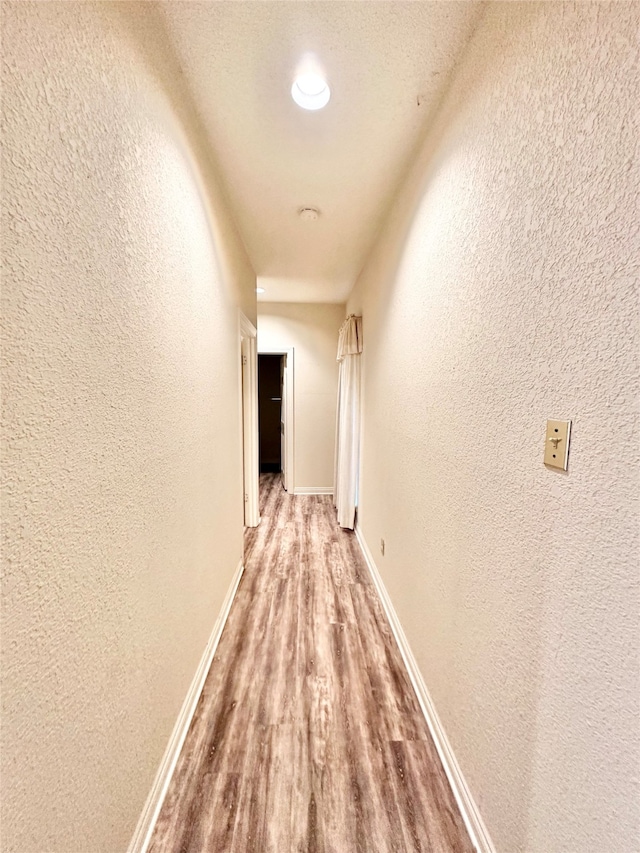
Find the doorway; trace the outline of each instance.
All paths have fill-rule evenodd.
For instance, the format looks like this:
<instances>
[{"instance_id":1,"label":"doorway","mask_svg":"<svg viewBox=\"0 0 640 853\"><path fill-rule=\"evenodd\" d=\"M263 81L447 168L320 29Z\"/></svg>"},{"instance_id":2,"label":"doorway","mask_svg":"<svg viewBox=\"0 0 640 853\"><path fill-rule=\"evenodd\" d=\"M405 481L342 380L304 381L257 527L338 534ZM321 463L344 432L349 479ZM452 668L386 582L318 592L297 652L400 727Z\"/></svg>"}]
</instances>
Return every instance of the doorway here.
<instances>
[{"instance_id":1,"label":"doorway","mask_svg":"<svg viewBox=\"0 0 640 853\"><path fill-rule=\"evenodd\" d=\"M281 473L283 487L290 492L294 491L293 425L293 348L275 351L261 351L258 355L258 409L259 431L259 473Z\"/></svg>"},{"instance_id":2,"label":"doorway","mask_svg":"<svg viewBox=\"0 0 640 853\"><path fill-rule=\"evenodd\" d=\"M260 523L259 506L259 467L258 432L257 389L257 332L255 327L240 311L239 319L240 354L241 358L241 403L242 447L244 497L244 523L246 527L255 527Z\"/></svg>"},{"instance_id":3,"label":"doorway","mask_svg":"<svg viewBox=\"0 0 640 853\"><path fill-rule=\"evenodd\" d=\"M259 453L260 473L281 473L283 469L283 455L284 417L283 401L284 389L284 355L259 354L258 359L258 394L259 416Z\"/></svg>"}]
</instances>

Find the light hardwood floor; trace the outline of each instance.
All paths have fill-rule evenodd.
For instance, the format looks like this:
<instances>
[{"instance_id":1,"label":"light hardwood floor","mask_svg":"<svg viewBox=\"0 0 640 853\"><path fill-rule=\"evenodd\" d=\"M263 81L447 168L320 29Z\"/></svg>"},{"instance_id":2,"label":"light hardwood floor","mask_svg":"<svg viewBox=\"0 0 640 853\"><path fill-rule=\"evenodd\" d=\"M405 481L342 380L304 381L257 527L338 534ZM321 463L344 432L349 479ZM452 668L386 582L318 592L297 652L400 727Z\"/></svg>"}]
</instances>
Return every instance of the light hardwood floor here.
<instances>
[{"instance_id":1,"label":"light hardwood floor","mask_svg":"<svg viewBox=\"0 0 640 853\"><path fill-rule=\"evenodd\" d=\"M290 496L281 488L279 475L263 475L261 482L261 525L245 534L245 571L150 843L151 853L386 853L408 851L472 853L473 849L354 535L337 527L330 497Z\"/></svg>"}]
</instances>

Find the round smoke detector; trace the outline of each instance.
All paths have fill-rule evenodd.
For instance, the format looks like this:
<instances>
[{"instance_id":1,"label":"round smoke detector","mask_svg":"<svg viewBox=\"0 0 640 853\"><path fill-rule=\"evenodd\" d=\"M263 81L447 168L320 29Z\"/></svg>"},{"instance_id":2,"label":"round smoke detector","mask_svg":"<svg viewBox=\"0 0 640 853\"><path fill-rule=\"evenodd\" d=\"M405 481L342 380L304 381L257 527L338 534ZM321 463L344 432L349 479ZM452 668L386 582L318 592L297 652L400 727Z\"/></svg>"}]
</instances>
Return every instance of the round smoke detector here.
<instances>
[{"instance_id":1,"label":"round smoke detector","mask_svg":"<svg viewBox=\"0 0 640 853\"><path fill-rule=\"evenodd\" d=\"M304 221L314 221L318 219L319 215L319 210L314 208L308 207L304 207L299 210L299 214L300 218Z\"/></svg>"}]
</instances>

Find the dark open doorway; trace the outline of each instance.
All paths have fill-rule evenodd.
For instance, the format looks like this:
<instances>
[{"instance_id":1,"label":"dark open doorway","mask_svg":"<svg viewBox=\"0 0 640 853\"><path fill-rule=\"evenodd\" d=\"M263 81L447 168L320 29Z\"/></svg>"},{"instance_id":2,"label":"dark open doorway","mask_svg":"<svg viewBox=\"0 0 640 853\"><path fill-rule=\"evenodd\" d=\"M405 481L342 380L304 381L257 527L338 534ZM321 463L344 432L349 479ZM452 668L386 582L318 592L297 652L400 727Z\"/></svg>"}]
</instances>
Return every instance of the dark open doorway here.
<instances>
[{"instance_id":1,"label":"dark open doorway","mask_svg":"<svg viewBox=\"0 0 640 853\"><path fill-rule=\"evenodd\" d=\"M258 395L259 417L259 456L261 473L272 472L278 473L282 471L282 467L283 389L284 356L261 354L258 358Z\"/></svg>"}]
</instances>

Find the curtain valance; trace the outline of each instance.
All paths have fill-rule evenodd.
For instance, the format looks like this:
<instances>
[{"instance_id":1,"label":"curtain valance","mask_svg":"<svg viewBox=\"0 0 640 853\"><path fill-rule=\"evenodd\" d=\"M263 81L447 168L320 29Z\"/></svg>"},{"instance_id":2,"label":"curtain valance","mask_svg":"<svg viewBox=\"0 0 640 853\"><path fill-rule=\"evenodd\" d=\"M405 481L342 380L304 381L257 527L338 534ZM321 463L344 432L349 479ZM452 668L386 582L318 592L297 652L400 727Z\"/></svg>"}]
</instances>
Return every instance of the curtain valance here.
<instances>
[{"instance_id":1,"label":"curtain valance","mask_svg":"<svg viewBox=\"0 0 640 853\"><path fill-rule=\"evenodd\" d=\"M337 359L341 363L346 355L357 354L362 353L362 317L357 317L352 314L343 323L339 331L339 337Z\"/></svg>"}]
</instances>

